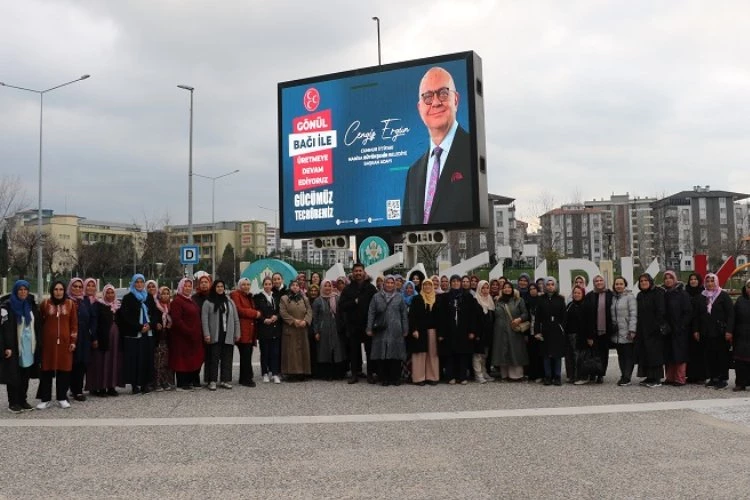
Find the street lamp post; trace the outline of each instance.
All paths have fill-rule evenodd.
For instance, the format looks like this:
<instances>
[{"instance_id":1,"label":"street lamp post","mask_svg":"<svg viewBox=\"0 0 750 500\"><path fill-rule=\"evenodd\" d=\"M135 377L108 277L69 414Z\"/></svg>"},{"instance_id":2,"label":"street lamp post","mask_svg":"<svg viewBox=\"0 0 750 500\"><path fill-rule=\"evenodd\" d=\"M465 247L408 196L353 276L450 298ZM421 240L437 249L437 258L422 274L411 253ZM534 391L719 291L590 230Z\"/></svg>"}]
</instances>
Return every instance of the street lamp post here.
<instances>
[{"instance_id":1,"label":"street lamp post","mask_svg":"<svg viewBox=\"0 0 750 500\"><path fill-rule=\"evenodd\" d=\"M375 16L371 19L375 21L376 21L377 27L377 34L378 56L378 64L380 67L381 63L381 46L380 25L380 21L379 17Z\"/></svg>"},{"instance_id":2,"label":"street lamp post","mask_svg":"<svg viewBox=\"0 0 750 500\"><path fill-rule=\"evenodd\" d=\"M186 85L177 85L178 88L189 91L190 93L189 143L189 166L188 205L188 244L191 245L194 243L193 234L193 154L193 103L194 87ZM192 280L193 270L193 264L187 264L187 274Z\"/></svg>"},{"instance_id":3,"label":"street lamp post","mask_svg":"<svg viewBox=\"0 0 750 500\"><path fill-rule=\"evenodd\" d=\"M43 284L43 245L42 222L42 186L43 142L43 114L44 94L68 85L90 78L90 75L86 74L74 80L43 90L37 90L11 85L0 81L0 86L26 91L38 94L40 98L39 146L38 187L38 210L37 233L37 243L38 247L37 258L38 300L42 300L44 287Z\"/></svg>"},{"instance_id":4,"label":"street lamp post","mask_svg":"<svg viewBox=\"0 0 750 500\"><path fill-rule=\"evenodd\" d=\"M280 242L280 231L278 215L278 210L258 205L258 209L259 208L269 211L274 212L275 218L275 245L277 253L281 253Z\"/></svg>"},{"instance_id":5,"label":"street lamp post","mask_svg":"<svg viewBox=\"0 0 750 500\"><path fill-rule=\"evenodd\" d=\"M212 182L212 257L212 278L216 280L216 255L217 249L216 242L215 219L215 181L218 179L240 172L237 168L236 170L214 177L194 173L191 175L211 180Z\"/></svg>"}]
</instances>

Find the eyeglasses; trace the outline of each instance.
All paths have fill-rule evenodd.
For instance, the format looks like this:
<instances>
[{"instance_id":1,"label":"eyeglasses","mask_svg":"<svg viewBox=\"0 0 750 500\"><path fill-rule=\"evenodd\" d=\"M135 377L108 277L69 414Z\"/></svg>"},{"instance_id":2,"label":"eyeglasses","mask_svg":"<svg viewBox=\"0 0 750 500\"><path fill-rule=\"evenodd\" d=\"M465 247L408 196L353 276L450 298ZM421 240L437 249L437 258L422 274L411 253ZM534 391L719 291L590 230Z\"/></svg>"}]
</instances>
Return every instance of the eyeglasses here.
<instances>
[{"instance_id":1,"label":"eyeglasses","mask_svg":"<svg viewBox=\"0 0 750 500\"><path fill-rule=\"evenodd\" d=\"M456 91L448 88L449 87L444 87L434 90L426 91L420 95L422 100L425 105L431 105L433 101L433 98L437 95L439 101L443 102L447 101L451 92L455 92Z\"/></svg>"}]
</instances>

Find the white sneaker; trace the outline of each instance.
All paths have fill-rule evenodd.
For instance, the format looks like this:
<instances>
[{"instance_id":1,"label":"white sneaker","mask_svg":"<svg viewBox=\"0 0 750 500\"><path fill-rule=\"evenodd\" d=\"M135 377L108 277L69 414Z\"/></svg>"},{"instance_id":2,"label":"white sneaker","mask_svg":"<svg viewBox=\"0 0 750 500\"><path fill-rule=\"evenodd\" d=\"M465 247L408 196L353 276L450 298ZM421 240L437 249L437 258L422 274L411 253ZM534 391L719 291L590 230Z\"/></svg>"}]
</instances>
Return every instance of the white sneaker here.
<instances>
[{"instance_id":1,"label":"white sneaker","mask_svg":"<svg viewBox=\"0 0 750 500\"><path fill-rule=\"evenodd\" d=\"M209 391L215 391L217 390L217 386L216 382L209 382L207 387Z\"/></svg>"},{"instance_id":2,"label":"white sneaker","mask_svg":"<svg viewBox=\"0 0 750 500\"><path fill-rule=\"evenodd\" d=\"M262 381L265 383L269 383L270 381L270 376L267 374L263 374Z\"/></svg>"},{"instance_id":3,"label":"white sneaker","mask_svg":"<svg viewBox=\"0 0 750 500\"><path fill-rule=\"evenodd\" d=\"M66 400L62 400L58 401L60 408L64 409L68 409L71 407L70 403Z\"/></svg>"},{"instance_id":4,"label":"white sneaker","mask_svg":"<svg viewBox=\"0 0 750 500\"><path fill-rule=\"evenodd\" d=\"M232 389L232 387L231 383L225 382L221 382L219 385L219 387L226 389Z\"/></svg>"},{"instance_id":5,"label":"white sneaker","mask_svg":"<svg viewBox=\"0 0 750 500\"><path fill-rule=\"evenodd\" d=\"M43 410L51 407L52 404L51 401L46 401L48 402L42 402L35 406L37 407L34 407L38 410Z\"/></svg>"},{"instance_id":6,"label":"white sneaker","mask_svg":"<svg viewBox=\"0 0 750 500\"><path fill-rule=\"evenodd\" d=\"M482 376L476 376L475 379L476 382L480 384L485 384L487 383L487 379Z\"/></svg>"},{"instance_id":7,"label":"white sneaker","mask_svg":"<svg viewBox=\"0 0 750 500\"><path fill-rule=\"evenodd\" d=\"M271 378L273 378L273 383L278 384L282 383L281 382L281 380L279 376L277 375L275 375Z\"/></svg>"}]
</instances>

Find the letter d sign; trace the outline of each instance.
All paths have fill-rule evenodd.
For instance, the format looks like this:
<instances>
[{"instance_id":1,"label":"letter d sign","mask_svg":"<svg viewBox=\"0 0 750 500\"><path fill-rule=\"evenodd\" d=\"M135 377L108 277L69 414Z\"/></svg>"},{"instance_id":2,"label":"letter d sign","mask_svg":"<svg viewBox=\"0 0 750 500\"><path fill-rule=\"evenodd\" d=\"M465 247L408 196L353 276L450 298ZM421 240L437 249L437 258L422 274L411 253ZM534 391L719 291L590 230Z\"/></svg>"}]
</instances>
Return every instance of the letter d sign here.
<instances>
[{"instance_id":1,"label":"letter d sign","mask_svg":"<svg viewBox=\"0 0 750 500\"><path fill-rule=\"evenodd\" d=\"M180 263L183 265L191 265L198 264L200 260L199 250L198 246L194 245L182 245L180 248Z\"/></svg>"}]
</instances>

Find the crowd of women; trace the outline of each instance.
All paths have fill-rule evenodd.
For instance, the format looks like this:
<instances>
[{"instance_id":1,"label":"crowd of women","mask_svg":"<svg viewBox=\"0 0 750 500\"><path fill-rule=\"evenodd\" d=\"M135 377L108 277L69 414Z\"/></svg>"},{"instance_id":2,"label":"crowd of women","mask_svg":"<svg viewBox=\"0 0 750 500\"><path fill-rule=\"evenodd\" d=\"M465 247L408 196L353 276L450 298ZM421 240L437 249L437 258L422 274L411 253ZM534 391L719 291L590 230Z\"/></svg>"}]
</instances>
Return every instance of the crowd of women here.
<instances>
[{"instance_id":1,"label":"crowd of women","mask_svg":"<svg viewBox=\"0 0 750 500\"><path fill-rule=\"evenodd\" d=\"M231 292L222 280L213 281L206 272L180 281L175 291L134 274L127 294L119 301L111 284L99 291L95 278L53 282L48 297L37 304L27 281L19 280L2 303L0 382L6 385L10 412L17 413L35 408L28 403L29 379L39 378L37 410L51 407L53 380L57 405L70 409L70 398L84 402L88 396L115 397L127 385L133 394L175 390L232 389L234 348L239 354L239 386L255 387L252 352L259 344L261 381L278 384L314 378L355 382L364 377L370 383L399 386L406 379L417 385L485 383L494 379L510 382L529 381L561 386L563 361L569 384L604 383L611 348L616 350L620 374L618 386L630 385L635 367L644 387L698 383L717 389L727 388L731 365L736 371L734 391L742 391L750 382L750 279L735 303L719 286L717 275L692 275L684 286L673 271L665 271L660 287L648 273L638 277L638 295L631 294L626 279L617 276L610 291L602 276L595 276L588 292L584 277L576 277L570 297L562 297L552 276L532 283L528 275L521 275L516 285L503 278L486 281L474 276L426 276L416 270L406 279L398 275L379 276L373 284L361 265L355 265L350 277L324 281L314 272L308 282L304 273L286 285L279 273L263 279L261 292L252 295L250 281L243 277ZM361 357L363 344L367 363L365 375Z\"/></svg>"}]
</instances>

